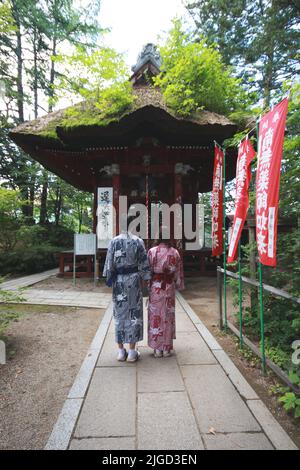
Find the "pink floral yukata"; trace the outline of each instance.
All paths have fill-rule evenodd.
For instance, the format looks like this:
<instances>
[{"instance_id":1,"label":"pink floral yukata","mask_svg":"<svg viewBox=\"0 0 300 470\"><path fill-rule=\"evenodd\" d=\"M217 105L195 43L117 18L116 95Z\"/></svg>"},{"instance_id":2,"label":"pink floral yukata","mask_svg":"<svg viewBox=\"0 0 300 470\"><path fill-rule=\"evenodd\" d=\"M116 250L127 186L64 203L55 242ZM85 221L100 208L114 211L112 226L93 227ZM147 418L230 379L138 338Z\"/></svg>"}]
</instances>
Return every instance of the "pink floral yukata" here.
<instances>
[{"instance_id":1,"label":"pink floral yukata","mask_svg":"<svg viewBox=\"0 0 300 470\"><path fill-rule=\"evenodd\" d=\"M177 249L162 243L157 246L149 250L148 255L149 262L152 273L152 277L150 283L150 287L148 313L148 344L150 348L166 351L173 349L173 341L176 337L175 320L175 289L181 289L184 287L182 262Z\"/></svg>"}]
</instances>

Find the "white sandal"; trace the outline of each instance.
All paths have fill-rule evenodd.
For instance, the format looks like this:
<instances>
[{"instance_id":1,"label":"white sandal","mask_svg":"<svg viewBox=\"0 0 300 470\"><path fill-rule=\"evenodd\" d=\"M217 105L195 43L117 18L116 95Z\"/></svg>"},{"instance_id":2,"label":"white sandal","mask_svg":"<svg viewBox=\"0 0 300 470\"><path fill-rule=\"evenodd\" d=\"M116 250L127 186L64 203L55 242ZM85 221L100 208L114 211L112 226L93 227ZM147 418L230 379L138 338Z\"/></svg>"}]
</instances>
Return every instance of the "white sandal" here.
<instances>
[{"instance_id":1,"label":"white sandal","mask_svg":"<svg viewBox=\"0 0 300 470\"><path fill-rule=\"evenodd\" d=\"M120 363L121 362L125 362L127 358L128 354L125 348L123 350L123 355L120 350L117 357L117 359Z\"/></svg>"},{"instance_id":2,"label":"white sandal","mask_svg":"<svg viewBox=\"0 0 300 470\"><path fill-rule=\"evenodd\" d=\"M137 361L140 357L140 353L137 349L136 352L136 354L134 358L130 358L128 353L127 358L127 362L129 362L133 363Z\"/></svg>"},{"instance_id":3,"label":"white sandal","mask_svg":"<svg viewBox=\"0 0 300 470\"><path fill-rule=\"evenodd\" d=\"M163 351L155 349L154 352L154 357L157 358L162 358L163 356Z\"/></svg>"}]
</instances>

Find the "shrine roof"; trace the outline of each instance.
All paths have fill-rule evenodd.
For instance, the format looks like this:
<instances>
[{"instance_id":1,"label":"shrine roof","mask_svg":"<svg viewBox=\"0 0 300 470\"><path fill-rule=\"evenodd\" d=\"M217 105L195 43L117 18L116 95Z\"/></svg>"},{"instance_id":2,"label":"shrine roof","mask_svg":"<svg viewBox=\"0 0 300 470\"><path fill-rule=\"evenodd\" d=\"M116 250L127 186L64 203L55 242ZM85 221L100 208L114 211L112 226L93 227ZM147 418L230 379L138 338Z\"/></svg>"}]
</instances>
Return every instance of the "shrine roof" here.
<instances>
[{"instance_id":1,"label":"shrine roof","mask_svg":"<svg viewBox=\"0 0 300 470\"><path fill-rule=\"evenodd\" d=\"M133 89L134 101L132 105L117 116L104 120L99 109L94 104L87 107L87 103L83 102L76 104L75 109L80 110L81 118L77 123L75 119L68 121L65 114L70 108L55 111L37 119L20 124L10 132L10 136L19 146L26 145L26 152L32 146L41 148L70 150L83 149L88 145L129 145L144 133L155 132L161 140L168 145L208 143L213 139L221 141L228 137L232 136L237 126L226 117L206 110L199 111L188 117L179 116L166 105L162 92L156 87L149 85L135 85ZM85 113L88 113L88 119L84 119Z\"/></svg>"}]
</instances>

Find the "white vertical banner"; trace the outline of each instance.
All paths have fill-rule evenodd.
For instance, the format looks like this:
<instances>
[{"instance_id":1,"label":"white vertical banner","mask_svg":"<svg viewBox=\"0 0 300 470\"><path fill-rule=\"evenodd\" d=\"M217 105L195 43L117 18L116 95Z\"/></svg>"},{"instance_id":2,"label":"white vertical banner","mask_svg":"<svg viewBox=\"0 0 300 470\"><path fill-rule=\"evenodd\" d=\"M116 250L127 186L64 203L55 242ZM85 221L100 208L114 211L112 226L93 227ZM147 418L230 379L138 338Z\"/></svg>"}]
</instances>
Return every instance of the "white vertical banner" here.
<instances>
[{"instance_id":1,"label":"white vertical banner","mask_svg":"<svg viewBox=\"0 0 300 470\"><path fill-rule=\"evenodd\" d=\"M113 196L113 187L99 187L97 193L97 244L98 248L107 248L110 240L113 238L114 219Z\"/></svg>"}]
</instances>

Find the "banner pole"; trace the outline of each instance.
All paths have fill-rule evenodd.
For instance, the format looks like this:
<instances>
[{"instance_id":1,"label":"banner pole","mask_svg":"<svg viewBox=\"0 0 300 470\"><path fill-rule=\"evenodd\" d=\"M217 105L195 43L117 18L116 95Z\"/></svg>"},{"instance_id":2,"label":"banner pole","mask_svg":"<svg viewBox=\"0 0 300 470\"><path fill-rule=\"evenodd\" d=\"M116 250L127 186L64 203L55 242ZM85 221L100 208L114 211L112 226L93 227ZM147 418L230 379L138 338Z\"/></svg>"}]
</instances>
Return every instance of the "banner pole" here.
<instances>
[{"instance_id":1,"label":"banner pole","mask_svg":"<svg viewBox=\"0 0 300 470\"><path fill-rule=\"evenodd\" d=\"M260 325L261 347L261 352L262 368L263 374L266 374L266 368L265 345L265 335L264 314L263 291L263 279L262 268L262 264L259 259L258 261L258 265L259 285L259 297L260 319ZM257 155L259 159L259 125L260 119L259 119L256 124L257 138Z\"/></svg>"},{"instance_id":2,"label":"banner pole","mask_svg":"<svg viewBox=\"0 0 300 470\"><path fill-rule=\"evenodd\" d=\"M265 338L264 317L264 312L263 295L263 291L262 270L262 264L259 260L258 264L259 280L259 291L260 313L260 321L261 339L261 343L262 365L262 370L265 375L266 372L266 367L265 346Z\"/></svg>"},{"instance_id":3,"label":"banner pole","mask_svg":"<svg viewBox=\"0 0 300 470\"><path fill-rule=\"evenodd\" d=\"M239 277L238 281L239 301L239 321L240 341L240 346L242 349L243 345L243 319L242 314L243 316L242 305L242 283L241 262L241 241L239 238L238 247L238 273Z\"/></svg>"},{"instance_id":4,"label":"banner pole","mask_svg":"<svg viewBox=\"0 0 300 470\"><path fill-rule=\"evenodd\" d=\"M227 329L227 294L226 290L227 284L227 280L226 271L227 267L226 258L226 245L227 247L226 238L226 229L225 225L226 219L226 195L225 191L226 175L226 171L225 167L226 163L226 152L224 148L223 155L224 153L223 162L223 257L224 279L224 324L225 332Z\"/></svg>"}]
</instances>

